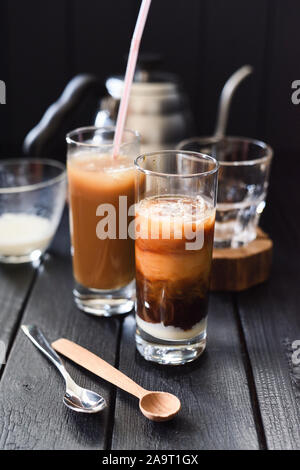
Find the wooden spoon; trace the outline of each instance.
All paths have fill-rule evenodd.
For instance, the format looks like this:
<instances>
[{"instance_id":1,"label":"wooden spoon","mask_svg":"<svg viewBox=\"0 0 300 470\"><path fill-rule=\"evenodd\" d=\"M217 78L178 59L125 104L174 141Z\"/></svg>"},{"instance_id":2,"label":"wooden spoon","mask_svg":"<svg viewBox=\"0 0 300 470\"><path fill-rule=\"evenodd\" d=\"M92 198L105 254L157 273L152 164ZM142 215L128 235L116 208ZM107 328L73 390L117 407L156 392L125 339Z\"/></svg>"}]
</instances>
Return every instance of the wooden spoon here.
<instances>
[{"instance_id":1,"label":"wooden spoon","mask_svg":"<svg viewBox=\"0 0 300 470\"><path fill-rule=\"evenodd\" d=\"M139 406L142 413L149 419L155 421L167 421L174 417L179 411L181 407L180 400L174 395L166 392L152 391L148 391L137 384L131 379L102 359L86 349L67 339L61 338L52 343L52 347L59 353L70 359L74 362L98 376L122 389L135 396L139 399Z\"/></svg>"}]
</instances>

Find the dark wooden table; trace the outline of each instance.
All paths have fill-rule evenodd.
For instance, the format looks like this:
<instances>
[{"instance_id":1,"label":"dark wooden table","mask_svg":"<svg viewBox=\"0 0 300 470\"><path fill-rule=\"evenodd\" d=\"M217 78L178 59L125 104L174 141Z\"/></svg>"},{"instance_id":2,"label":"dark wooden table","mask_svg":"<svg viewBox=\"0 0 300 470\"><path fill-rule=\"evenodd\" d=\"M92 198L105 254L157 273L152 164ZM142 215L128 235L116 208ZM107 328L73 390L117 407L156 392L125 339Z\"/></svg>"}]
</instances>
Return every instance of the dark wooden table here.
<instances>
[{"instance_id":1,"label":"dark wooden table","mask_svg":"<svg viewBox=\"0 0 300 470\"><path fill-rule=\"evenodd\" d=\"M169 367L154 365L143 360L135 350L134 337L135 323L132 314L122 320L93 318L77 310L72 300L72 274L69 250L68 223L65 215L50 252L38 269L25 265L17 267L0 266L0 338L7 346L7 363L1 368L0 395L0 449L146 449L157 450L198 449L300 449L300 366L292 365L292 342L300 339L300 294L299 271L300 239L299 223L300 203L297 175L290 175L290 165L284 170L277 165L277 178L270 191L269 203L263 218L263 228L269 232L275 243L274 260L271 279L266 283L240 294L220 293L211 295L207 351L198 361L182 367ZM149 389L164 389L178 394L182 402L182 411L176 419L167 423L151 423L139 413L137 400L67 361L67 368L79 383L103 394L108 403L107 409L99 415L79 415L66 409L62 402L64 384L54 367L34 347L20 330L21 323L36 323L51 340L64 336L90 349Z\"/></svg>"}]
</instances>

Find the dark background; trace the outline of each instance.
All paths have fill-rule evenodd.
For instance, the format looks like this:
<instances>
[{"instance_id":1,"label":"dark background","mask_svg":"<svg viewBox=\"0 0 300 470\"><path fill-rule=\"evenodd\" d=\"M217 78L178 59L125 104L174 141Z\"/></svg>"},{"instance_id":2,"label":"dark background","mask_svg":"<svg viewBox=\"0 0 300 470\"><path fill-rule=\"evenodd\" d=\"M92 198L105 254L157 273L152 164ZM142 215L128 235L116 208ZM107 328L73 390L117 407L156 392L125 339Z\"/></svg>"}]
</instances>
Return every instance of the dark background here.
<instances>
[{"instance_id":1,"label":"dark background","mask_svg":"<svg viewBox=\"0 0 300 470\"><path fill-rule=\"evenodd\" d=\"M300 107L291 103L291 82L300 78L300 0L153 0L141 50L162 53L164 57L164 69L180 74L190 97L197 124L198 134L210 134L214 128L218 98L222 87L227 78L240 66L248 63L254 66L255 74L242 84L234 99L229 126L229 133L263 139L273 146L277 154L294 154L296 159L300 148ZM128 52L140 0L0 0L0 79L5 80L7 87L7 105L0 105L0 156L20 155L22 142L26 134L40 119L45 110L59 95L70 78L81 72L94 72L103 80L112 73L124 72L125 66L123 55ZM92 122L80 122L83 126Z\"/></svg>"}]
</instances>

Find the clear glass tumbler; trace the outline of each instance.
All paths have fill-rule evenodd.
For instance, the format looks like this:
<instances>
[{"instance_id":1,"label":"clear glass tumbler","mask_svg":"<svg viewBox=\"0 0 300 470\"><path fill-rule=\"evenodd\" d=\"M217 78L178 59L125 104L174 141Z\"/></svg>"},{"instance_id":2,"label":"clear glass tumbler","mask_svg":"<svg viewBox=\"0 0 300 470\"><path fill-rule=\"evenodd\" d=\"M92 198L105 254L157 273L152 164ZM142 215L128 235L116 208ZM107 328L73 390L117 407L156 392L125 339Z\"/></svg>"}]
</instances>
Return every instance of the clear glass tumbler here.
<instances>
[{"instance_id":1,"label":"clear glass tumbler","mask_svg":"<svg viewBox=\"0 0 300 470\"><path fill-rule=\"evenodd\" d=\"M264 209L268 186L270 169L273 152L270 146L263 142L256 140L240 137L226 137L222 139L200 137L185 140L179 144L178 149L202 152L212 156L219 161L218 194L214 244L216 248L236 248L249 243L256 238L260 216Z\"/></svg>"},{"instance_id":2,"label":"clear glass tumbler","mask_svg":"<svg viewBox=\"0 0 300 470\"><path fill-rule=\"evenodd\" d=\"M65 165L54 160L33 158L21 158L0 161L0 262L14 264L32 262L36 263L50 245L58 226L66 200L66 172Z\"/></svg>"},{"instance_id":3,"label":"clear glass tumbler","mask_svg":"<svg viewBox=\"0 0 300 470\"><path fill-rule=\"evenodd\" d=\"M143 155L137 158L135 226L136 292L137 299L136 312L136 339L137 349L145 359L163 364L183 364L197 358L205 350L208 301L208 293L210 280L215 216L218 164L214 158L194 152L162 151Z\"/></svg>"},{"instance_id":4,"label":"clear glass tumbler","mask_svg":"<svg viewBox=\"0 0 300 470\"><path fill-rule=\"evenodd\" d=\"M112 156L115 128L85 127L67 134L68 154L68 172L70 211L70 221L73 262L73 270L75 281L74 295L77 306L83 311L99 316L108 316L130 312L134 306L135 289L134 240L128 236L128 226L133 216L128 217L130 206L134 206L135 180L134 159L138 156L140 147L140 137L135 131L125 130L119 154L116 158Z\"/></svg>"}]
</instances>

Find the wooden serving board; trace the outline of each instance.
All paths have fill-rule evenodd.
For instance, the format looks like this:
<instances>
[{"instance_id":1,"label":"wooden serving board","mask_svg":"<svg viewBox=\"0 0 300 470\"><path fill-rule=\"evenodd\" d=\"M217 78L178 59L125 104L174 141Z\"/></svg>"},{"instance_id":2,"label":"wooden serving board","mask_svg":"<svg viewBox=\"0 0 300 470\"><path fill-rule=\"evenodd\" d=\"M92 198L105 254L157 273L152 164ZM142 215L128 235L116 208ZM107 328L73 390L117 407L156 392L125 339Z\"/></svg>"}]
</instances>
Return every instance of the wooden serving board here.
<instances>
[{"instance_id":1,"label":"wooden serving board","mask_svg":"<svg viewBox=\"0 0 300 470\"><path fill-rule=\"evenodd\" d=\"M271 267L273 243L266 233L258 228L256 240L245 246L235 249L231 248L225 249L214 249L213 254L213 262L212 271L211 290L216 291L241 291L267 280L269 276Z\"/></svg>"}]
</instances>

